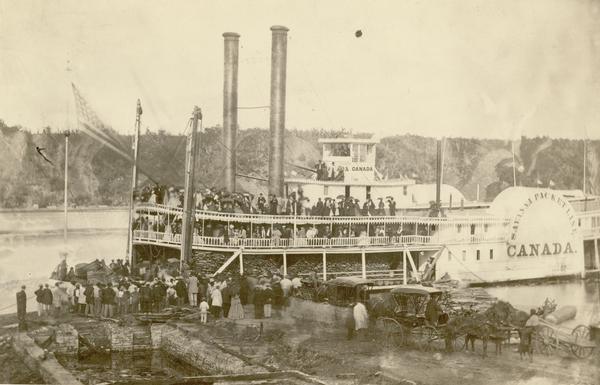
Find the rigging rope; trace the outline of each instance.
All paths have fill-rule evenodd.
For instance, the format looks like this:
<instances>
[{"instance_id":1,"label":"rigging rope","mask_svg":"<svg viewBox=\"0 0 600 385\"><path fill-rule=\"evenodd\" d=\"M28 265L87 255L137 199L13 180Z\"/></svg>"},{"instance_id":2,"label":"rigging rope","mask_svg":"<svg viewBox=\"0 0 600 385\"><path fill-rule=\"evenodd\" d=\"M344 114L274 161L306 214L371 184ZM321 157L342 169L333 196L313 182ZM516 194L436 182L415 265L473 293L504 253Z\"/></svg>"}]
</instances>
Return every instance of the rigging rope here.
<instances>
[{"instance_id":1,"label":"rigging rope","mask_svg":"<svg viewBox=\"0 0 600 385\"><path fill-rule=\"evenodd\" d=\"M478 275L462 263L462 262L448 247L444 245L444 247L448 252L455 260L459 262L459 264L471 274L481 281L482 282L487 282L487 281Z\"/></svg>"}]
</instances>

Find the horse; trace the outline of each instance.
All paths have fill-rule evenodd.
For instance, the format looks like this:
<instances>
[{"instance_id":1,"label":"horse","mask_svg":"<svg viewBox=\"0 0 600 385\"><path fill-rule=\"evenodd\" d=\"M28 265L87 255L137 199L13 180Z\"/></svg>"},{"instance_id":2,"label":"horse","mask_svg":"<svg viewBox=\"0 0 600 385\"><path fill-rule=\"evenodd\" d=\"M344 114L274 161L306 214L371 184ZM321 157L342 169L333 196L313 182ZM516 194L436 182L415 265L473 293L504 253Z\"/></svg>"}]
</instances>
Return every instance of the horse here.
<instances>
[{"instance_id":1,"label":"horse","mask_svg":"<svg viewBox=\"0 0 600 385\"><path fill-rule=\"evenodd\" d=\"M533 361L533 352L532 337L534 329L530 327L524 327L518 329L520 339L519 348L520 359L522 360L526 355L530 355L529 356L530 361Z\"/></svg>"},{"instance_id":2,"label":"horse","mask_svg":"<svg viewBox=\"0 0 600 385\"><path fill-rule=\"evenodd\" d=\"M471 349L474 353L474 345L476 340L481 340L483 347L483 357L487 357L487 348L489 340L495 344L495 354L499 356L502 352L502 343L506 340L507 336L500 323L492 321L486 314L480 313L466 313L468 314L459 315L452 318L448 326L449 330L453 330L456 335L465 333L465 343L464 347L468 352L470 343Z\"/></svg>"}]
</instances>

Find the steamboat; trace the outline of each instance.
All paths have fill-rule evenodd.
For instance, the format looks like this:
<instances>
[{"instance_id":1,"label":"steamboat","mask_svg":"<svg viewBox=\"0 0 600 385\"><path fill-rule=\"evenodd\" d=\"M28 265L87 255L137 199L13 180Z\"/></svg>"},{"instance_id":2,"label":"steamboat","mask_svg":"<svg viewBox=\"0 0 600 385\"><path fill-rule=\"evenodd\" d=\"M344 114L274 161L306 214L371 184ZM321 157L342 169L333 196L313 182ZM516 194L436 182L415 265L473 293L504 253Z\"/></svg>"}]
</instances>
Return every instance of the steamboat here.
<instances>
[{"instance_id":1,"label":"steamboat","mask_svg":"<svg viewBox=\"0 0 600 385\"><path fill-rule=\"evenodd\" d=\"M265 205L275 202L272 210L220 211L208 208L194 198L194 174L195 132L202 118L198 109L193 112L193 131L188 138L186 181L183 208L169 203L171 199L165 199L163 203L136 202L131 208L130 255L132 266L166 254L178 256L182 266L198 251L206 258L219 254L226 257L214 274L218 274L233 266L244 274L244 260L279 257L282 273L287 274L292 261L300 257L314 262L323 281L344 276L376 277L400 279L404 284L446 277L474 285L557 277L581 276L600 269L598 245L600 234L600 199L584 192L513 186L503 191L491 202L468 201L458 189L442 183L442 156L438 140L436 184L422 184L411 178L388 180L377 171L375 163L377 140L370 138L321 138L322 158L315 177L284 178L284 148L287 42L287 27L273 26L272 33L269 175L265 189L269 197ZM239 34L224 33L224 68L223 143L227 149L236 149L237 113L237 82ZM236 151L223 151L223 184L225 191L236 192ZM359 261L360 268L341 271L328 268L328 260L341 255ZM334 210L348 203L365 202L381 198L376 210ZM285 211L286 200L295 200L335 206L332 210L305 210L300 203ZM371 260L390 260L389 267L372 269ZM249 198L251 207L256 207L258 196ZM182 231L174 231L177 221L181 222ZM316 273L314 271L295 271L299 274Z\"/></svg>"}]
</instances>

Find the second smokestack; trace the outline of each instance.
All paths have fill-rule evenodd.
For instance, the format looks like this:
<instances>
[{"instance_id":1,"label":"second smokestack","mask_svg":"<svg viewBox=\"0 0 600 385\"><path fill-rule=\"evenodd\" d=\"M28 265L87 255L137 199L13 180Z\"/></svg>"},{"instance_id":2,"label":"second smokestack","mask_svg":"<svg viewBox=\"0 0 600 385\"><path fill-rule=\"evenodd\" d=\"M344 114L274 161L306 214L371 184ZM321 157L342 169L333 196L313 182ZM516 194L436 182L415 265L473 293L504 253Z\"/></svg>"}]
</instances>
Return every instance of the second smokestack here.
<instances>
[{"instance_id":1,"label":"second smokestack","mask_svg":"<svg viewBox=\"0 0 600 385\"><path fill-rule=\"evenodd\" d=\"M289 29L283 26L271 26L272 36L272 42L270 106L270 146L269 169L269 193L281 198L284 194L284 153L285 115L286 87L287 38L287 33Z\"/></svg>"},{"instance_id":2,"label":"second smokestack","mask_svg":"<svg viewBox=\"0 0 600 385\"><path fill-rule=\"evenodd\" d=\"M236 137L238 122L237 116L238 108L238 68L239 46L239 34L231 32L227 32L223 34L224 40L224 74L223 97L223 144L226 147L223 152L224 176L224 186L227 191L232 192L236 191Z\"/></svg>"}]
</instances>

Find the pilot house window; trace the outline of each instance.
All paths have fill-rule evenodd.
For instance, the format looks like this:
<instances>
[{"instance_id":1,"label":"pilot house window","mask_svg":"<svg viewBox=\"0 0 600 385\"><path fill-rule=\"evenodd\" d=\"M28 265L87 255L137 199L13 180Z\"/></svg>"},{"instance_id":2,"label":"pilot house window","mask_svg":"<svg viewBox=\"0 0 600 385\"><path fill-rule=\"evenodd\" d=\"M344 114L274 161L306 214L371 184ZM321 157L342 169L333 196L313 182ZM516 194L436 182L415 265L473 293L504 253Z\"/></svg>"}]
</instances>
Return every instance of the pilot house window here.
<instances>
[{"instance_id":1,"label":"pilot house window","mask_svg":"<svg viewBox=\"0 0 600 385\"><path fill-rule=\"evenodd\" d=\"M349 144L345 143L333 143L335 144L331 144L331 155L335 157L349 157L350 155L350 148Z\"/></svg>"}]
</instances>

